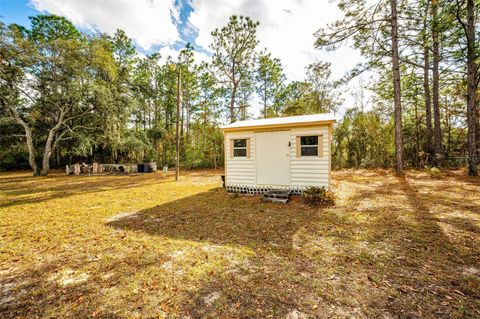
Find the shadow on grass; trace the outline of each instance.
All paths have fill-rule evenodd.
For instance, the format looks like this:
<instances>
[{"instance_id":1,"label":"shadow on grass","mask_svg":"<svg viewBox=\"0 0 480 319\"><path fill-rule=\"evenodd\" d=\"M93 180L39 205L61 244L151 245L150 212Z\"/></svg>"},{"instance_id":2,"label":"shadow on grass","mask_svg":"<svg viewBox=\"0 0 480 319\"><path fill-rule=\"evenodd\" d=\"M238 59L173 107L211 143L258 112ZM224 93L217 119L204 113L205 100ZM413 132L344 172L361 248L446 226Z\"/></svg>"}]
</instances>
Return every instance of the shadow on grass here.
<instances>
[{"instance_id":1,"label":"shadow on grass","mask_svg":"<svg viewBox=\"0 0 480 319\"><path fill-rule=\"evenodd\" d=\"M211 243L217 245L248 247L256 254L249 267L234 274L220 274L207 280L201 288L190 294L182 307L195 318L225 316L284 316L293 309L315 317L327 317L341 310L346 317L358 315L368 317L404 315L408 317L449 317L461 313L462 306L468 314L479 310L474 297L478 291L474 281L464 279L458 269L465 265L476 265L478 249L458 251L459 242L452 242L438 223L434 213L430 212L427 200L420 197L404 176L381 182L373 189L359 190L346 205L322 210L312 210L296 202L283 206L259 203L259 198L239 198L227 197L221 188L142 211L133 216L109 223L112 227L166 238ZM388 198L392 193L403 198L398 204L405 207L395 205L395 198L358 212L365 221L355 221L356 209L363 201L377 197ZM216 306L207 305L204 297L213 292L221 293ZM444 301L454 290L461 291L463 296L455 295L455 300ZM261 315L256 309L271 309ZM358 313L354 312L360 303L362 310ZM385 249L377 255L376 248Z\"/></svg>"},{"instance_id":2,"label":"shadow on grass","mask_svg":"<svg viewBox=\"0 0 480 319\"><path fill-rule=\"evenodd\" d=\"M117 234L127 233L134 238L148 238L151 244L151 258L146 258L143 248L126 258L118 258L107 266L89 266L89 253L79 251L79 255L70 260L59 259L42 267L31 269L6 280L0 280L0 285L15 284L14 299L2 305L0 292L0 313L6 318L26 316L47 317L67 311L71 318L89 317L98 311L99 305L110 303L94 317L99 318L128 318L137 313L140 317L151 318L160 316L164 308L183 316L189 315L193 318L237 317L240 313L243 317L284 317L293 309L311 307L305 304L306 294L291 293L308 290L308 295L315 301L315 295L311 287L305 286L299 273L313 270L308 259L300 252L292 247L292 238L298 230L313 224L318 220L317 211L303 206L297 202L285 206L260 202L259 197L234 197L227 195L223 188L216 189L150 208L117 220L105 223ZM87 282L65 287L61 286L50 277L66 268L83 269L90 267L90 276ZM144 285L155 276L139 279L139 274L149 267L161 272L161 277L172 276L152 291L144 291ZM115 289L118 284L135 283L131 289L138 289L140 295L149 296L153 294L159 304L147 304L130 290L109 296L108 289ZM186 254L177 258L193 258L176 270L174 254L179 251ZM111 271L110 266L121 277L102 281L101 277ZM117 310L111 306L111 296L117 296L121 301ZM219 300L207 301L211 293L219 293ZM173 262L172 269L164 268L164 263ZM131 242L125 242L125 249L130 249ZM242 259L244 251L249 257ZM178 318L174 314L166 318ZM118 264L129 264L119 268ZM119 240L113 236L112 241Z\"/></svg>"},{"instance_id":3,"label":"shadow on grass","mask_svg":"<svg viewBox=\"0 0 480 319\"><path fill-rule=\"evenodd\" d=\"M175 290L156 290L151 293L171 300L169 306L179 317L204 318L285 318L288 314L292 318L420 318L475 318L480 312L480 305L477 297L480 293L480 282L476 276L467 276L461 272L464 267L478 268L480 252L475 237L470 243L446 233L436 212L431 209L428 198L418 193L418 189L407 177L377 176L374 184L367 178L356 178L352 183L352 196L336 207L325 209L312 209L304 206L296 199L286 205L261 203L259 197L231 197L219 188L147 209L107 223L113 230L135 235L152 243L168 244L171 250L191 250L192 257L168 274L176 285ZM105 291L111 283L63 289L47 281L53 270L45 268L25 273L14 281L37 278L44 289L32 285L18 300L26 305L17 312L15 303L3 313L22 315L33 309L32 313L44 318L71 301L62 297L79 298L83 295L89 303L84 302L69 310L73 317L86 317L96 310L95 304L105 302ZM153 259L145 258L145 252L133 253L119 273L121 282L134 282L132 289L142 288L135 275L151 265L159 265L173 258L152 248ZM148 305L126 298L120 305L130 318L137 312L147 318L156 314L143 309L148 306L159 308L159 304ZM478 229L473 221L450 220L459 232L475 235ZM195 280L184 282L178 278L200 264L208 264L211 270L195 273ZM120 318L119 312L109 307L97 315L101 318ZM217 251L225 252L226 265L217 265ZM111 269L100 267L95 273L98 278ZM238 250L247 251L248 258L238 260ZM157 271L167 272L160 266ZM84 263L79 255L78 263ZM60 261L55 267L63 267Z\"/></svg>"},{"instance_id":4,"label":"shadow on grass","mask_svg":"<svg viewBox=\"0 0 480 319\"><path fill-rule=\"evenodd\" d=\"M321 210L309 208L299 202L299 198L295 198L287 205L262 203L260 197L228 196L223 188L217 188L210 191L157 206L107 224L116 229L154 236L160 239L185 241L198 243L209 249L233 247L250 252L251 258L239 263L234 262L236 255L226 258L232 258L232 264L225 269L217 269L210 275L204 277L197 289L187 291L179 307L181 313L195 318L235 318L261 318L265 317L282 318L293 311L320 315L323 310L311 307L320 303L322 298L311 283L311 275L315 276L316 268L315 261L305 255L294 239L298 233L314 227L319 221Z\"/></svg>"},{"instance_id":5,"label":"shadow on grass","mask_svg":"<svg viewBox=\"0 0 480 319\"><path fill-rule=\"evenodd\" d=\"M122 175L116 176L112 175L72 176L63 176L55 175L44 177L33 177L29 176L28 178L18 177L19 181L15 178L5 178L5 184L0 186L0 193L3 193L10 198L6 200L0 200L0 207L9 207L26 204L42 202L81 194L98 193L104 191L133 188L150 184L154 184L163 183L171 179L165 178L159 174L155 174L129 175ZM26 183L20 182L24 180Z\"/></svg>"},{"instance_id":6,"label":"shadow on grass","mask_svg":"<svg viewBox=\"0 0 480 319\"><path fill-rule=\"evenodd\" d=\"M461 270L468 266L477 267L480 260L480 251L476 245L465 241L464 236L470 237L469 232L477 232L478 228L472 221L462 218L461 221L437 216L445 212L432 209L432 198L419 192L409 181L410 177L402 175L389 180L382 180L373 186L366 184L361 187L351 199L351 204L358 207L366 200L374 206L358 214L367 214L371 217L368 222L358 226L358 230L365 234L371 247L380 247L379 258L369 258L362 262L370 268L362 268L380 289L384 289L385 295L375 300L371 306L386 308L392 316L402 315L409 317L444 318L458 317L473 318L480 313L480 304L475 300L480 291L479 280L464 275ZM478 206L458 202L448 205L442 201L446 210L462 209L477 212ZM442 223L448 223L463 235L457 237L446 233ZM375 201L381 197L387 205ZM442 187L435 184L432 188ZM376 249L369 249L370 253Z\"/></svg>"},{"instance_id":7,"label":"shadow on grass","mask_svg":"<svg viewBox=\"0 0 480 319\"><path fill-rule=\"evenodd\" d=\"M223 188L216 188L209 191L163 204L111 222L107 224L114 228L144 233L165 238L211 243L217 245L230 245L248 247L254 249L260 248L288 254L291 250L291 238L300 228L315 222L317 218L316 211L304 206L300 207L304 210L299 212L294 208L299 208L298 202L291 205L281 206L277 204L262 203L260 197L228 196Z\"/></svg>"},{"instance_id":8,"label":"shadow on grass","mask_svg":"<svg viewBox=\"0 0 480 319\"><path fill-rule=\"evenodd\" d=\"M136 255L132 255L124 257L119 257L110 263L102 265L83 257L78 257L69 261L59 260L47 263L37 268L33 268L28 271L12 276L5 277L0 279L0 318L92 318L112 319L127 318L116 313L116 309L112 307L105 309L105 298L111 288L122 284L135 276L136 272L162 262L166 257L162 255L144 257ZM84 267L97 268L95 273L90 275L85 281L81 280L77 283L67 283L67 278L62 285L62 272L66 269L78 269ZM105 279L105 275L114 270L119 273ZM75 273L67 275L75 281ZM128 305L133 311L137 305Z\"/></svg>"}]
</instances>

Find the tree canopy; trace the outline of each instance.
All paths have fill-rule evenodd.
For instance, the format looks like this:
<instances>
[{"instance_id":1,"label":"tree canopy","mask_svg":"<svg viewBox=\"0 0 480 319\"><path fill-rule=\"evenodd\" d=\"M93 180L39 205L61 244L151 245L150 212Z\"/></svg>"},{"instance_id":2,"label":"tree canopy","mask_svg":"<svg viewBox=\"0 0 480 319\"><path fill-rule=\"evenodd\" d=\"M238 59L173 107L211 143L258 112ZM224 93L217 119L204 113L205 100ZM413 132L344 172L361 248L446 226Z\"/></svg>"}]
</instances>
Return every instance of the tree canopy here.
<instances>
[{"instance_id":1,"label":"tree canopy","mask_svg":"<svg viewBox=\"0 0 480 319\"><path fill-rule=\"evenodd\" d=\"M468 165L470 174L476 175L480 144L480 132L478 99L479 69L479 4L476 0L448 1L402 0L341 1L338 6L344 13L344 18L316 31L314 45L320 50L334 50L345 44L352 46L364 57L365 62L358 65L341 79L332 79L330 62L316 60L305 67L304 79L289 81L281 61L259 42L257 34L260 23L244 16L232 16L224 27L213 30L209 61L201 63L195 59L195 48L189 43L174 56L162 56L158 53L143 55L124 31L118 30L113 35L80 31L67 19L53 15L32 16L30 27L0 24L0 169L31 168L35 174L47 175L50 168L81 161L120 162L156 161L163 165L173 165L175 160L175 127L179 122L180 165L190 168L222 166L224 151L219 125L252 117L254 108L259 109L259 117L271 117L332 112L343 115L335 129L333 163L336 167L395 166L399 172L404 166L443 165ZM352 91L352 99L345 99L344 91ZM359 87L354 87L355 78L361 78ZM181 102L177 112L177 89Z\"/></svg>"}]
</instances>

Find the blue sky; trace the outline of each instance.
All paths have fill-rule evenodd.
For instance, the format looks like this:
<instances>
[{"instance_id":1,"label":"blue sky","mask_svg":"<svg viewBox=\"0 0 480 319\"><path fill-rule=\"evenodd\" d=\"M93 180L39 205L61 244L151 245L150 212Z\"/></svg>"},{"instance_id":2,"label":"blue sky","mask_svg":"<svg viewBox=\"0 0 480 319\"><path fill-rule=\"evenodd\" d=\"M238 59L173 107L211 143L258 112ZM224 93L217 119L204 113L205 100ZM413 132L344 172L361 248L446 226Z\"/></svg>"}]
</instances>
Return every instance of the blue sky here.
<instances>
[{"instance_id":1,"label":"blue sky","mask_svg":"<svg viewBox=\"0 0 480 319\"><path fill-rule=\"evenodd\" d=\"M48 13L48 11L43 11L38 10L33 2L29 0L0 0L0 15L3 21L8 24L14 23L28 27L30 23L29 17L44 13ZM176 21L180 39L171 45L174 50L180 50L189 42L193 44L198 33L197 30L188 27L189 25L188 19L192 10L192 6L188 2L180 2L179 0L175 0L174 4L179 8L179 19ZM146 49L141 46L136 46L139 50L146 54L158 51L164 46L155 44L150 48ZM205 50L201 48L197 48L198 51L205 52ZM79 28L85 31L89 31L90 30L81 27Z\"/></svg>"},{"instance_id":2,"label":"blue sky","mask_svg":"<svg viewBox=\"0 0 480 319\"><path fill-rule=\"evenodd\" d=\"M16 23L22 25L29 25L29 21L28 17L34 15L38 14L38 11L31 6L27 0L0 0L0 16L2 16L2 20L8 24L12 23Z\"/></svg>"}]
</instances>

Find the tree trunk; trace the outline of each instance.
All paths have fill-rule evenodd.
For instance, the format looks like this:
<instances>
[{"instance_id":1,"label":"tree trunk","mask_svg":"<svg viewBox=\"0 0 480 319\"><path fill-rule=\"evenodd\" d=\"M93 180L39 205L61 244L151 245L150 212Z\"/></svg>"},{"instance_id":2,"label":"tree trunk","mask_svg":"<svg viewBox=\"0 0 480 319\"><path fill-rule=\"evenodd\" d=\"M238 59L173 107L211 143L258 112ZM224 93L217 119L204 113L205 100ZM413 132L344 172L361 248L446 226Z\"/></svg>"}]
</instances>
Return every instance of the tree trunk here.
<instances>
[{"instance_id":1,"label":"tree trunk","mask_svg":"<svg viewBox=\"0 0 480 319\"><path fill-rule=\"evenodd\" d=\"M33 176L37 176L41 174L40 173L38 166L36 162L36 152L35 147L33 141L32 133L29 127L25 126L24 129L25 130L27 147L29 155L29 164L32 169L33 173Z\"/></svg>"},{"instance_id":2,"label":"tree trunk","mask_svg":"<svg viewBox=\"0 0 480 319\"><path fill-rule=\"evenodd\" d=\"M190 132L189 128L190 124L190 95L188 91L187 90L186 101L186 129L187 139L189 136L189 132Z\"/></svg>"},{"instance_id":3,"label":"tree trunk","mask_svg":"<svg viewBox=\"0 0 480 319\"><path fill-rule=\"evenodd\" d=\"M265 78L264 85L264 94L263 98L264 102L263 105L264 103L263 112L264 118L267 118L267 82Z\"/></svg>"},{"instance_id":4,"label":"tree trunk","mask_svg":"<svg viewBox=\"0 0 480 319\"><path fill-rule=\"evenodd\" d=\"M235 104L236 90L237 88L235 84L234 85L232 91L230 103L229 109L230 113L230 123L234 123L236 121L235 110Z\"/></svg>"},{"instance_id":5,"label":"tree trunk","mask_svg":"<svg viewBox=\"0 0 480 319\"><path fill-rule=\"evenodd\" d=\"M50 159L53 149L54 135L57 133L51 129L47 137L47 140L45 144L45 147L42 160L42 164L41 175L43 176L47 176L50 168Z\"/></svg>"},{"instance_id":6,"label":"tree trunk","mask_svg":"<svg viewBox=\"0 0 480 319\"><path fill-rule=\"evenodd\" d=\"M434 153L433 162L434 166L439 166L441 161L442 155L442 139L440 119L439 90L439 65L440 61L439 42L439 33L438 29L439 25L438 18L438 4L437 0L432 0L432 31L433 53L432 89L433 106L434 118Z\"/></svg>"},{"instance_id":7,"label":"tree trunk","mask_svg":"<svg viewBox=\"0 0 480 319\"><path fill-rule=\"evenodd\" d=\"M181 72L180 68L178 68L177 81L177 107L176 128L176 148L175 169L175 181L178 181L179 175L179 160L180 153L179 132L179 124L180 116L181 94L180 95L181 88Z\"/></svg>"},{"instance_id":8,"label":"tree trunk","mask_svg":"<svg viewBox=\"0 0 480 319\"><path fill-rule=\"evenodd\" d=\"M60 168L61 164L61 160L60 147L56 142L54 146L55 158L55 166L56 168ZM58 141L58 134L56 134L55 139L55 141Z\"/></svg>"},{"instance_id":9,"label":"tree trunk","mask_svg":"<svg viewBox=\"0 0 480 319\"><path fill-rule=\"evenodd\" d=\"M391 21L392 55L392 64L394 92L394 111L395 133L396 166L396 173L403 173L403 152L402 129L402 121L401 98L401 91L400 74L398 44L398 32L397 9L397 0L390 0L391 10Z\"/></svg>"},{"instance_id":10,"label":"tree trunk","mask_svg":"<svg viewBox=\"0 0 480 319\"><path fill-rule=\"evenodd\" d=\"M420 132L419 127L418 108L418 104L417 97L415 94L414 100L414 104L415 124L415 137L416 141L415 146L416 144L415 153L415 160L414 162L416 167L420 166L419 156L420 150Z\"/></svg>"},{"instance_id":11,"label":"tree trunk","mask_svg":"<svg viewBox=\"0 0 480 319\"><path fill-rule=\"evenodd\" d=\"M50 146L48 149L46 147L42 160L42 167L40 175L45 176L47 176L50 168L50 164L49 163L52 151Z\"/></svg>"},{"instance_id":12,"label":"tree trunk","mask_svg":"<svg viewBox=\"0 0 480 319\"><path fill-rule=\"evenodd\" d=\"M475 134L476 126L475 106L476 98L476 72L477 72L475 60L476 56L475 37L475 7L474 0L467 0L467 26L466 30L467 46L467 83L468 87L467 94L467 116L468 138L468 154L469 158L468 163L468 172L470 176L478 176L477 167L476 138Z\"/></svg>"},{"instance_id":13,"label":"tree trunk","mask_svg":"<svg viewBox=\"0 0 480 319\"><path fill-rule=\"evenodd\" d=\"M22 119L20 115L17 111L14 106L8 105L5 101L5 104L3 104L11 113L16 122L22 126L25 132L26 140L27 147L29 155L29 164L33 172L33 176L38 176L40 173L38 166L36 162L36 150L34 145L32 131L26 122Z\"/></svg>"},{"instance_id":14,"label":"tree trunk","mask_svg":"<svg viewBox=\"0 0 480 319\"><path fill-rule=\"evenodd\" d=\"M183 102L181 105L181 115L180 120L181 118L180 129L180 136L183 137L184 135L184 130L185 118L185 114L184 109L185 111L185 106ZM183 92L181 92L180 93L183 97Z\"/></svg>"},{"instance_id":15,"label":"tree trunk","mask_svg":"<svg viewBox=\"0 0 480 319\"><path fill-rule=\"evenodd\" d=\"M448 102L448 98L446 95L444 104L445 106L445 126L447 134L447 138L446 145L444 149L445 159L448 160L450 156L451 144L452 141L451 136L451 124L449 108Z\"/></svg>"},{"instance_id":16,"label":"tree trunk","mask_svg":"<svg viewBox=\"0 0 480 319\"><path fill-rule=\"evenodd\" d=\"M51 128L47 136L47 139L45 145L44 152L42 160L42 164L41 175L44 176L48 175L48 174L50 167L50 158L52 154L56 134L60 128L64 123L64 118L65 114L62 110L58 120L54 127Z\"/></svg>"},{"instance_id":17,"label":"tree trunk","mask_svg":"<svg viewBox=\"0 0 480 319\"><path fill-rule=\"evenodd\" d=\"M215 171L218 167L217 158L217 154L215 144L214 142L212 146L213 152L214 167Z\"/></svg>"},{"instance_id":18,"label":"tree trunk","mask_svg":"<svg viewBox=\"0 0 480 319\"><path fill-rule=\"evenodd\" d=\"M426 17L428 13L428 5L426 8L424 24L423 28L424 30L423 41L424 49L423 47L424 61L423 85L424 91L425 109L426 131L426 141L425 152L428 156L428 161L431 162L433 156L432 137L432 124L431 105L430 88L429 71L430 67L429 54L429 48L427 40L427 22Z\"/></svg>"}]
</instances>

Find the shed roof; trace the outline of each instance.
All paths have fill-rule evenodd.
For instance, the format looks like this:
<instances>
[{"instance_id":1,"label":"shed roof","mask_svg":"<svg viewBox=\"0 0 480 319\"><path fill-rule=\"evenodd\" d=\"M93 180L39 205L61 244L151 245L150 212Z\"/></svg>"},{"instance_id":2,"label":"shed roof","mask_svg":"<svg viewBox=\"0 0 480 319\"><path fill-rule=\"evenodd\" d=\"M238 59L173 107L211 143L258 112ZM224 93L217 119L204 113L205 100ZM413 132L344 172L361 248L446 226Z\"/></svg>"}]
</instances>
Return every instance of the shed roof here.
<instances>
[{"instance_id":1,"label":"shed roof","mask_svg":"<svg viewBox=\"0 0 480 319\"><path fill-rule=\"evenodd\" d=\"M331 113L322 113L324 114L303 115L299 116L283 117L238 121L221 127L221 131L231 131L244 130L256 128L290 127L301 126L309 126L319 124L324 124L335 123L336 121L335 115Z\"/></svg>"}]
</instances>

